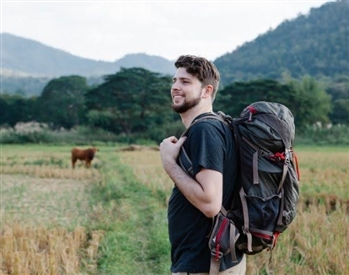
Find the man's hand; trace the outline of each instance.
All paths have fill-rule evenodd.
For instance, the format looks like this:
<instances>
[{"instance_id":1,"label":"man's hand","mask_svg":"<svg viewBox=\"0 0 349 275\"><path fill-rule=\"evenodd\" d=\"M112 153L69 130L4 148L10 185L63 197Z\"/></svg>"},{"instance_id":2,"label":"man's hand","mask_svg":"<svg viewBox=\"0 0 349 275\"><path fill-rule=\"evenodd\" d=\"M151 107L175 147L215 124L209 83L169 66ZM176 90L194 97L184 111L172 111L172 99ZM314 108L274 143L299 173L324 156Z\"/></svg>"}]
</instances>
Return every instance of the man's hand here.
<instances>
[{"instance_id":1,"label":"man's hand","mask_svg":"<svg viewBox=\"0 0 349 275\"><path fill-rule=\"evenodd\" d=\"M178 140L176 137L172 136L171 137L164 139L160 144L160 154L163 166L165 171L168 172L168 169L172 169L171 168L175 163L176 165L176 160L182 146L186 139L186 137L182 137Z\"/></svg>"}]
</instances>

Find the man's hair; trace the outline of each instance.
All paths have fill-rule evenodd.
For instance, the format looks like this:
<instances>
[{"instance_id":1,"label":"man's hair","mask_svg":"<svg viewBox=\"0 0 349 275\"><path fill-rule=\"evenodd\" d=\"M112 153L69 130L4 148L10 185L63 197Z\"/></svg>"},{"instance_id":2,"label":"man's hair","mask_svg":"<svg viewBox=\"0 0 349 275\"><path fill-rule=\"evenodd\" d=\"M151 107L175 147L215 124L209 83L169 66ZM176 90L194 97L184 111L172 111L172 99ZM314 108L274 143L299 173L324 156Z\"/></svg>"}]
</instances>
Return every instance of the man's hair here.
<instances>
[{"instance_id":1,"label":"man's hair","mask_svg":"<svg viewBox=\"0 0 349 275\"><path fill-rule=\"evenodd\" d=\"M175 68L185 68L188 73L198 78L202 84L202 86L211 85L213 86L212 101L215 99L215 96L219 86L220 75L218 70L214 64L203 57L199 57L192 55L181 55L175 63Z\"/></svg>"}]
</instances>

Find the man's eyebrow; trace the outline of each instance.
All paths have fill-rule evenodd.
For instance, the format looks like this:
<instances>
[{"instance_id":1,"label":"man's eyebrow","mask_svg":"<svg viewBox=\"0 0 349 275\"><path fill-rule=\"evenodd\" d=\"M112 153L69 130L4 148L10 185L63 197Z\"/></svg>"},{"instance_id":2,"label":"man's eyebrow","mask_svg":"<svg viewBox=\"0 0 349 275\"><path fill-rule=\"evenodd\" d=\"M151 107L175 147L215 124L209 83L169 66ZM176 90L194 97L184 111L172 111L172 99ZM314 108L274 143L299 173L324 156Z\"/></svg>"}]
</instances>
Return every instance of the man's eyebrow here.
<instances>
[{"instance_id":1,"label":"man's eyebrow","mask_svg":"<svg viewBox=\"0 0 349 275\"><path fill-rule=\"evenodd\" d=\"M179 78L176 77L171 78L174 80L180 79L178 80L190 80L190 78L186 77L177 77Z\"/></svg>"}]
</instances>

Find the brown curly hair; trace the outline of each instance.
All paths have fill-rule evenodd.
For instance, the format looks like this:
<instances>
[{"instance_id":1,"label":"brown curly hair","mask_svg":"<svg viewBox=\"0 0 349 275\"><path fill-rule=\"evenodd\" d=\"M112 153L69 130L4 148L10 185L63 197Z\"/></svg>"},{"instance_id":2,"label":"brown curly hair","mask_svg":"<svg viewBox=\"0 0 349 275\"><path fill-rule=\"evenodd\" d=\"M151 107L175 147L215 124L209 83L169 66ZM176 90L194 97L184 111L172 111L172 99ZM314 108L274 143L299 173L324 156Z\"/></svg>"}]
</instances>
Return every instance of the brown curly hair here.
<instances>
[{"instance_id":1,"label":"brown curly hair","mask_svg":"<svg viewBox=\"0 0 349 275\"><path fill-rule=\"evenodd\" d=\"M219 72L215 65L204 57L200 57L192 55L181 55L175 63L175 68L185 68L188 73L198 78L202 84L203 87L207 85L213 85L212 100L214 100L217 91L219 86L220 76Z\"/></svg>"}]
</instances>

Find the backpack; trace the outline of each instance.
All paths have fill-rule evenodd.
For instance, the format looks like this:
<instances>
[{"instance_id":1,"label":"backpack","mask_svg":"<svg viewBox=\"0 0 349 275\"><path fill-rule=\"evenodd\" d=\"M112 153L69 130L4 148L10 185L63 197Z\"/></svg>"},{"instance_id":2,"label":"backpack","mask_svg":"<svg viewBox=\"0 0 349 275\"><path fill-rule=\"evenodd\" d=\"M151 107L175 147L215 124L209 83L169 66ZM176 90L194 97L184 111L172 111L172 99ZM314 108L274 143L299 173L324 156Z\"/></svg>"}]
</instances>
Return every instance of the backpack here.
<instances>
[{"instance_id":1,"label":"backpack","mask_svg":"<svg viewBox=\"0 0 349 275\"><path fill-rule=\"evenodd\" d=\"M295 132L294 118L290 110L282 104L271 102L259 101L250 105L243 110L239 118L232 118L222 112L209 114L194 121L191 125L207 119L218 119L231 128L238 149L239 161L239 167L235 167L239 172L238 192L232 193L233 199L231 209L226 209L222 206L220 213L215 217L214 225L210 235L208 244L211 251L211 265L210 274L218 274L221 257L230 252L232 257L232 261L237 262L236 249L248 255L256 254L266 249L270 251L275 247L277 238L289 225L295 217L299 194L299 174L297 158L292 148ZM182 168L190 174L191 170L191 162L184 150L179 156L179 162ZM181 135L186 135L189 128Z\"/></svg>"}]
</instances>

